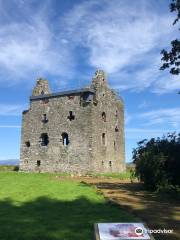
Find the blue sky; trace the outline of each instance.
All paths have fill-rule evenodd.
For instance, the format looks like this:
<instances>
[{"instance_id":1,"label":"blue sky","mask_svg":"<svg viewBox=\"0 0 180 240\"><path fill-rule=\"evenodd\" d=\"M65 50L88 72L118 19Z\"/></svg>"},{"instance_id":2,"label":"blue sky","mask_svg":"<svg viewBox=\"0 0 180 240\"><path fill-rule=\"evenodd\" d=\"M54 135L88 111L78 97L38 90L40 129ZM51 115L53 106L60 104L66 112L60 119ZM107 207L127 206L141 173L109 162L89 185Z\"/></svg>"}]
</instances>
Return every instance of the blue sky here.
<instances>
[{"instance_id":1,"label":"blue sky","mask_svg":"<svg viewBox=\"0 0 180 240\"><path fill-rule=\"evenodd\" d=\"M19 158L21 122L21 112L28 107L28 100L37 77L43 77L49 80L51 88L54 92L82 87L89 85L96 69L102 69L107 72L110 86L118 91L125 101L126 143L126 161L130 161L132 149L137 146L137 141L147 138L161 136L165 133L172 131L180 131L180 97L177 93L180 88L180 77L171 75L166 71L160 71L160 52L162 48L168 49L170 41L178 36L178 26L172 26L175 15L169 12L168 6L170 1L162 0L85 0L47 0L41 1L27 0L0 0L0 121L0 159Z\"/></svg>"}]
</instances>

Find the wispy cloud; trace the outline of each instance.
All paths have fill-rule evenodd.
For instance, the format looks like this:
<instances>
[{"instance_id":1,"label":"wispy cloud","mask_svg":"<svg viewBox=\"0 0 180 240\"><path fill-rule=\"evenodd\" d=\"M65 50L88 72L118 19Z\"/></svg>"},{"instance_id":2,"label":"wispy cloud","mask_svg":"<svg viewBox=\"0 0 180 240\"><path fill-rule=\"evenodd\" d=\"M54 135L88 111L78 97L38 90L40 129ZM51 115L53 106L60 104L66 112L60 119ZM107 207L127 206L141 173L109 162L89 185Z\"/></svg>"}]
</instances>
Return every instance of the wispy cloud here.
<instances>
[{"instance_id":1,"label":"wispy cloud","mask_svg":"<svg viewBox=\"0 0 180 240\"><path fill-rule=\"evenodd\" d=\"M52 76L62 76L67 75L67 73L72 67L72 56L70 57L68 49L64 47L65 43L56 34L50 26L50 22L48 18L48 7L49 1L44 1L41 4L41 8L38 8L29 2L17 1L5 2L1 1L1 7L0 14L1 12L0 31L0 72L1 76L0 81L11 79L9 82L30 80L37 76L47 75L48 74ZM9 14L10 10L14 5L17 15Z\"/></svg>"},{"instance_id":2,"label":"wispy cloud","mask_svg":"<svg viewBox=\"0 0 180 240\"><path fill-rule=\"evenodd\" d=\"M21 115L23 110L25 109L24 106L20 105L6 104L0 104L0 116L19 116Z\"/></svg>"},{"instance_id":3,"label":"wispy cloud","mask_svg":"<svg viewBox=\"0 0 180 240\"><path fill-rule=\"evenodd\" d=\"M162 94L170 92L174 92L176 93L180 91L180 77L174 76L169 76L169 78L166 72L166 76L164 73L155 83L154 82L155 86L153 90L153 92L160 94Z\"/></svg>"},{"instance_id":4,"label":"wispy cloud","mask_svg":"<svg viewBox=\"0 0 180 240\"><path fill-rule=\"evenodd\" d=\"M140 91L149 88L155 92L163 91L161 81L164 81L169 86L172 78L164 76L166 75L159 70L160 64L160 49L167 46L170 40L174 37L176 32L171 25L173 18L170 14L164 14L161 12L154 9L150 2L142 0L140 1L123 1L115 0L111 1L103 0L100 1L94 0L89 2L85 2L75 6L65 17L65 21L66 29L64 33L66 38L69 39L74 47L79 46L83 46L88 52L87 64L88 64L96 68L102 68L109 73L112 80L112 84L119 89L131 89L136 91ZM171 88L166 87L164 92L172 91L179 87L178 80L179 79L175 78L171 81L175 82Z\"/></svg>"},{"instance_id":5,"label":"wispy cloud","mask_svg":"<svg viewBox=\"0 0 180 240\"><path fill-rule=\"evenodd\" d=\"M139 0L132 1L114 0L103 0L81 1L72 5L73 7L63 14L59 16L55 1L43 0L45 1L12 1L0 1L0 77L0 82L5 81L11 83L19 81L33 81L38 76L49 76L56 80L56 84L61 78L60 85L67 86L67 79L80 75L79 72L84 76L88 75L92 68L101 68L108 72L112 86L122 90L129 89L135 91L141 91L146 89L158 93L164 93L174 91L180 88L180 83L178 77L171 77L167 74L159 70L160 64L160 50L168 45L171 39L175 38L177 33L172 24L173 18L168 10L164 14L161 8L161 1L158 2L159 10L153 6L153 1Z\"/></svg>"},{"instance_id":6,"label":"wispy cloud","mask_svg":"<svg viewBox=\"0 0 180 240\"><path fill-rule=\"evenodd\" d=\"M126 109L125 111L125 125L128 125L129 121L130 123L132 119L132 115L130 114L129 113Z\"/></svg>"},{"instance_id":7,"label":"wispy cloud","mask_svg":"<svg viewBox=\"0 0 180 240\"><path fill-rule=\"evenodd\" d=\"M146 101L144 101L140 104L139 104L138 108L141 109L147 108L149 105L150 104Z\"/></svg>"},{"instance_id":8,"label":"wispy cloud","mask_svg":"<svg viewBox=\"0 0 180 240\"><path fill-rule=\"evenodd\" d=\"M126 134L126 138L129 139L133 139L138 141L144 139L154 138L159 137L163 137L161 136L168 134L166 133L174 132L174 130L172 129L155 129L139 128L127 128L125 132Z\"/></svg>"},{"instance_id":9,"label":"wispy cloud","mask_svg":"<svg viewBox=\"0 0 180 240\"><path fill-rule=\"evenodd\" d=\"M21 128L21 126L19 125L0 125L0 128Z\"/></svg>"},{"instance_id":10,"label":"wispy cloud","mask_svg":"<svg viewBox=\"0 0 180 240\"><path fill-rule=\"evenodd\" d=\"M145 125L149 125L153 126L154 125L165 124L169 126L171 126L175 129L180 129L180 108L168 108L166 109L161 109L150 111L145 112L138 115L138 118L145 120Z\"/></svg>"}]
</instances>

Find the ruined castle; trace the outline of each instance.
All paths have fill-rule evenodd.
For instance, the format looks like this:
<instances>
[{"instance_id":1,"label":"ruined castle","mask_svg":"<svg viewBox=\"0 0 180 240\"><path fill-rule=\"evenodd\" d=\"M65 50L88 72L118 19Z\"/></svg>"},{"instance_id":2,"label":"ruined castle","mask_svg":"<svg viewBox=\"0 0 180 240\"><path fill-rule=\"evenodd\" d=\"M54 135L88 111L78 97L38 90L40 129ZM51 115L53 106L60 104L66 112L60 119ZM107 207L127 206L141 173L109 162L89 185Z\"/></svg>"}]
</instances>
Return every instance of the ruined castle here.
<instances>
[{"instance_id":1,"label":"ruined castle","mask_svg":"<svg viewBox=\"0 0 180 240\"><path fill-rule=\"evenodd\" d=\"M20 170L31 172L63 172L83 174L97 172L101 173L110 172L121 172L125 170L124 130L124 105L122 100L108 85L106 75L102 70L97 70L90 86L85 88L54 93L50 91L47 80L43 79L38 79L32 93L30 100L30 106L28 110L23 111L22 124L20 161Z\"/></svg>"}]
</instances>

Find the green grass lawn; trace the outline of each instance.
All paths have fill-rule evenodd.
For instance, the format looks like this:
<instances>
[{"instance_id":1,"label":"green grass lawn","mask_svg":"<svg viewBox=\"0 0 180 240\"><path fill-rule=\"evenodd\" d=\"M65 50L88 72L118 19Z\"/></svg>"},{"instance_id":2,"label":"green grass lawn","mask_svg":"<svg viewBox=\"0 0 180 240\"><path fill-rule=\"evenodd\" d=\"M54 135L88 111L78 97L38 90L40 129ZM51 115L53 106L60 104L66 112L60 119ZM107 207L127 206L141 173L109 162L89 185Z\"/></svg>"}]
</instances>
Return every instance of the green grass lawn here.
<instances>
[{"instance_id":1,"label":"green grass lawn","mask_svg":"<svg viewBox=\"0 0 180 240\"><path fill-rule=\"evenodd\" d=\"M62 180L56 177L52 174L29 174L14 172L0 172L0 239L5 240L86 240L93 239L93 224L96 222L118 222L135 221L135 218L117 206L106 202L106 201L102 195L97 193L95 189L90 187L85 184L76 182L71 180Z\"/></svg>"},{"instance_id":2,"label":"green grass lawn","mask_svg":"<svg viewBox=\"0 0 180 240\"><path fill-rule=\"evenodd\" d=\"M101 173L97 174L94 174L95 178L96 176L99 177L115 178L121 180L128 180L132 178L132 173L129 171L125 171L127 172L117 173L105 173L99 174Z\"/></svg>"}]
</instances>

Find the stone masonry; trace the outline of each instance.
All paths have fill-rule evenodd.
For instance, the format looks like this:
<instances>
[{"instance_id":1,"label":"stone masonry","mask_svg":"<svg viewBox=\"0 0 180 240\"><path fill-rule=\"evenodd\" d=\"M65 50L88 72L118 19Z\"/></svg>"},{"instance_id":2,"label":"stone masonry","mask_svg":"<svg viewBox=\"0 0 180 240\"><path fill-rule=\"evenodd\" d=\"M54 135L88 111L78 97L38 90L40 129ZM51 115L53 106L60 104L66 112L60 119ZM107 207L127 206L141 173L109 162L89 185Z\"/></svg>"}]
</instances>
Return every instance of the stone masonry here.
<instances>
[{"instance_id":1,"label":"stone masonry","mask_svg":"<svg viewBox=\"0 0 180 240\"><path fill-rule=\"evenodd\" d=\"M30 98L30 109L23 111L22 124L21 144L20 165L20 170L31 172L65 172L79 174L84 174L96 172L102 173L111 172L121 172L125 170L124 130L124 105L122 100L108 85L106 75L102 70L97 70L92 80L91 86L83 89L67 91L55 93L51 93L48 85L48 81L44 79L38 79L36 85Z\"/></svg>"}]
</instances>

